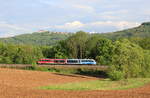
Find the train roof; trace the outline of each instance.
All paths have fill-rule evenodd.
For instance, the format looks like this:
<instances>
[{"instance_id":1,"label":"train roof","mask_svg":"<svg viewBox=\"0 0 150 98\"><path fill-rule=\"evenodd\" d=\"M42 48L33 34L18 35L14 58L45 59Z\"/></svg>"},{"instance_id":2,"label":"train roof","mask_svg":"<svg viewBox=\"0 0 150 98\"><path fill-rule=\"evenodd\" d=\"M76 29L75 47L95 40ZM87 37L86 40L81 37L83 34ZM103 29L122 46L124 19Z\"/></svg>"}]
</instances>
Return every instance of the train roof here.
<instances>
[{"instance_id":1,"label":"train roof","mask_svg":"<svg viewBox=\"0 0 150 98\"><path fill-rule=\"evenodd\" d=\"M39 60L67 60L65 59L55 59L44 58L42 59Z\"/></svg>"},{"instance_id":2,"label":"train roof","mask_svg":"<svg viewBox=\"0 0 150 98\"><path fill-rule=\"evenodd\" d=\"M95 60L93 59L55 59L47 58L43 58L39 60Z\"/></svg>"},{"instance_id":3,"label":"train roof","mask_svg":"<svg viewBox=\"0 0 150 98\"><path fill-rule=\"evenodd\" d=\"M93 59L66 59L69 60L95 60Z\"/></svg>"}]
</instances>

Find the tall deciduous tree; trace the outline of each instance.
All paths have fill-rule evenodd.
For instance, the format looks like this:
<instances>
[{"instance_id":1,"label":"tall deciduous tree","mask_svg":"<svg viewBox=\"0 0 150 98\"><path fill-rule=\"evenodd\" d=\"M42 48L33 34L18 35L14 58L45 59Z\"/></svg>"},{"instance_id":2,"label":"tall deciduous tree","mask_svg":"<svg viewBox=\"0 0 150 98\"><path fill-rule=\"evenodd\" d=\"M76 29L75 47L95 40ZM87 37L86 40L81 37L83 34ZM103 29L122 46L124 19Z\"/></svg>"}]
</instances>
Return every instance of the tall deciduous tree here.
<instances>
[{"instance_id":1,"label":"tall deciduous tree","mask_svg":"<svg viewBox=\"0 0 150 98\"><path fill-rule=\"evenodd\" d=\"M89 58L93 58L97 60L97 64L98 63L102 65L110 65L111 61L112 63L113 48L114 50L113 45L113 44L111 40L103 38L98 38L94 40L93 38L94 42L94 47L91 48L89 54L87 54L91 57Z\"/></svg>"},{"instance_id":2,"label":"tall deciduous tree","mask_svg":"<svg viewBox=\"0 0 150 98\"><path fill-rule=\"evenodd\" d=\"M74 35L70 37L67 41L67 44L66 44L68 48L69 56L71 58L85 58L85 51L86 45L85 44L88 38L88 34L86 32L80 31L78 32Z\"/></svg>"},{"instance_id":3,"label":"tall deciduous tree","mask_svg":"<svg viewBox=\"0 0 150 98\"><path fill-rule=\"evenodd\" d=\"M144 59L143 50L142 48L137 45L133 43L132 43L126 39L122 39L124 40L116 41L114 44L115 48L114 49L114 53L113 58L112 65L115 65L115 69L112 70L118 70L123 72L125 76L125 78L134 77L138 77L142 71L142 63Z\"/></svg>"}]
</instances>

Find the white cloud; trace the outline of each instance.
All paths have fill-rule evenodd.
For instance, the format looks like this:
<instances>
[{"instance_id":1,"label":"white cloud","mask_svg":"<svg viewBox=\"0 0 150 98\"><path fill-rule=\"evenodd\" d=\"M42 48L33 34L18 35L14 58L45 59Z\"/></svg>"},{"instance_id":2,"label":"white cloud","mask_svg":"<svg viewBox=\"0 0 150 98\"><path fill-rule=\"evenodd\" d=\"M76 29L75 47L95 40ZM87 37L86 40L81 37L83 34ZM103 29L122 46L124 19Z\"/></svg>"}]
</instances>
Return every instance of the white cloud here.
<instances>
[{"instance_id":1,"label":"white cloud","mask_svg":"<svg viewBox=\"0 0 150 98\"><path fill-rule=\"evenodd\" d=\"M0 37L7 37L12 36L23 33L27 33L31 32L31 30L24 28L14 24L10 24L4 21L0 21Z\"/></svg>"},{"instance_id":2,"label":"white cloud","mask_svg":"<svg viewBox=\"0 0 150 98\"><path fill-rule=\"evenodd\" d=\"M20 30L24 31L27 31L27 29L24 29L24 28L13 25L9 24L0 24L0 28L6 28L11 29L16 31Z\"/></svg>"},{"instance_id":3,"label":"white cloud","mask_svg":"<svg viewBox=\"0 0 150 98\"><path fill-rule=\"evenodd\" d=\"M58 25L46 27L47 28L52 28L58 30L56 29L61 30L73 31L84 30L88 30L88 32L94 32L92 31L99 32L106 32L110 31L107 29L111 28L115 28L112 30L121 30L129 28L135 27L140 25L140 23L125 21L100 21L85 23L83 23L79 21L74 21L72 22L66 23L63 25Z\"/></svg>"},{"instance_id":4,"label":"white cloud","mask_svg":"<svg viewBox=\"0 0 150 98\"><path fill-rule=\"evenodd\" d=\"M128 12L128 10L122 9L121 10L111 11L106 11L102 14L108 15L121 14L127 14Z\"/></svg>"},{"instance_id":5,"label":"white cloud","mask_svg":"<svg viewBox=\"0 0 150 98\"><path fill-rule=\"evenodd\" d=\"M8 32L10 33L0 33L0 37L6 38L7 37L11 37L15 35L15 34L11 32L12 33Z\"/></svg>"},{"instance_id":6,"label":"white cloud","mask_svg":"<svg viewBox=\"0 0 150 98\"><path fill-rule=\"evenodd\" d=\"M108 20L116 20L114 21L118 20L122 20L123 17L127 15L128 15L129 11L124 9L120 10L112 11L105 11L100 13L96 13L95 15L97 19L98 18Z\"/></svg>"},{"instance_id":7,"label":"white cloud","mask_svg":"<svg viewBox=\"0 0 150 98\"><path fill-rule=\"evenodd\" d=\"M128 28L135 27L141 24L136 22L120 21L116 21L118 22L112 21L99 21L97 22L90 23L87 25L92 26L113 26L117 28L119 30Z\"/></svg>"},{"instance_id":8,"label":"white cloud","mask_svg":"<svg viewBox=\"0 0 150 98\"><path fill-rule=\"evenodd\" d=\"M120 22L116 22L116 24L113 24L120 30L128 28L135 27L140 25L140 23L134 22L121 21Z\"/></svg>"},{"instance_id":9,"label":"white cloud","mask_svg":"<svg viewBox=\"0 0 150 98\"><path fill-rule=\"evenodd\" d=\"M76 29L80 28L84 26L84 24L79 21L72 21L74 22L70 22L63 24L65 25L58 25L54 26L55 28L62 29Z\"/></svg>"}]
</instances>

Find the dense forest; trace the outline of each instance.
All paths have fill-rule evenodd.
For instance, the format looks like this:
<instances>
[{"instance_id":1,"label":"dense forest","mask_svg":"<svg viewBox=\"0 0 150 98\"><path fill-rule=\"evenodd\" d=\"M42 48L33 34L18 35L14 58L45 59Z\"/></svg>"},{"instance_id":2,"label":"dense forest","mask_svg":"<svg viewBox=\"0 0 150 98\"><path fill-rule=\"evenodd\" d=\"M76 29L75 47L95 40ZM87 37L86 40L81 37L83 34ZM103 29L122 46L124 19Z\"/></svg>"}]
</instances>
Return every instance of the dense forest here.
<instances>
[{"instance_id":1,"label":"dense forest","mask_svg":"<svg viewBox=\"0 0 150 98\"><path fill-rule=\"evenodd\" d=\"M141 36L143 37L137 36L124 37L119 37L116 35L118 37L111 39L113 38L104 37L104 35L100 34L91 34L81 31L77 32L74 34L68 36L68 34L66 39L61 40L53 45L42 45L38 46L36 45L14 44L1 42L0 45L0 63L5 63L12 64L10 63L21 64L28 64L35 63L38 59L43 58L80 58L78 59L87 58L91 58L96 60L99 66L100 65L110 66L109 69L110 67L108 74L111 78L115 80L123 78L138 77L149 77L150 75L150 36L147 35L148 34L150 35L150 31L137 28L139 29L135 30L136 31L140 32L138 31L148 32L145 34L148 36ZM122 31L120 34L124 33L123 35L127 34L128 36L128 33ZM145 24L141 24L150 27L149 23ZM140 33L140 35L144 35L144 33ZM134 32L134 30L136 28L132 29ZM128 32L131 30L130 28ZM119 33L115 33L113 34L117 34ZM140 28L142 28L141 25Z\"/></svg>"}]
</instances>

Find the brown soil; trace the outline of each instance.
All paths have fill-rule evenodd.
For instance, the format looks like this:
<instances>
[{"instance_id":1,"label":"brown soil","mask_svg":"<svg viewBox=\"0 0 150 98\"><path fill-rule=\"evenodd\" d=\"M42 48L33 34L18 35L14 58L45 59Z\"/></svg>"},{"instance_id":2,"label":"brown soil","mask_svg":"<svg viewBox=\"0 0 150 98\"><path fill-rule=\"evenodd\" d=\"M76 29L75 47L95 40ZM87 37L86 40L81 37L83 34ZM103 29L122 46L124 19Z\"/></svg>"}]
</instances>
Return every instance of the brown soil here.
<instances>
[{"instance_id":1,"label":"brown soil","mask_svg":"<svg viewBox=\"0 0 150 98\"><path fill-rule=\"evenodd\" d=\"M47 85L54 84L68 83L78 81L85 81L89 80L98 79L98 78L84 76L76 75L61 75L53 73L47 72L29 71L24 70L8 69L0 68L0 98L150 98L150 85L147 85L141 88L126 90L114 90L104 91L100 90L90 91L71 91L53 90L40 90L35 87L43 86Z\"/></svg>"}]
</instances>

